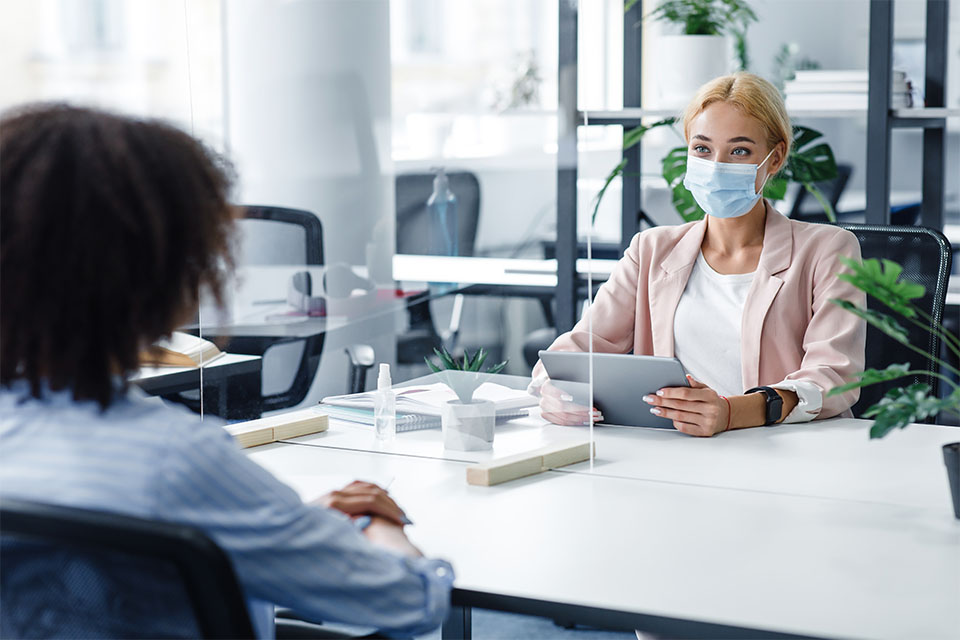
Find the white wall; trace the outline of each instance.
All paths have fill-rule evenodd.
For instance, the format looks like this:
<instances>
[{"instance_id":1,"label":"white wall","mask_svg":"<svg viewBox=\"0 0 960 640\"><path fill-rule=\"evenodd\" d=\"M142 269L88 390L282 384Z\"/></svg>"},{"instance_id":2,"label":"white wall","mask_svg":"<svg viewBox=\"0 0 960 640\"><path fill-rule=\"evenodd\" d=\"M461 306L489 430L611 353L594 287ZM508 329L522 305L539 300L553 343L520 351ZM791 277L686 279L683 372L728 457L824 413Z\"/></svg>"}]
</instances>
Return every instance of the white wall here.
<instances>
[{"instance_id":1,"label":"white wall","mask_svg":"<svg viewBox=\"0 0 960 640\"><path fill-rule=\"evenodd\" d=\"M323 222L325 262L365 265L368 246L377 227L378 252L393 251L393 179L390 158L390 51L389 6L387 0L330 0L314 1L232 0L224 5L226 145L239 173L238 196L239 202L302 208L316 213ZM348 364L341 346L357 341L374 344L379 359L392 362L394 349L387 315L379 322L360 323L327 336L319 373L306 402L345 390Z\"/></svg>"}]
</instances>

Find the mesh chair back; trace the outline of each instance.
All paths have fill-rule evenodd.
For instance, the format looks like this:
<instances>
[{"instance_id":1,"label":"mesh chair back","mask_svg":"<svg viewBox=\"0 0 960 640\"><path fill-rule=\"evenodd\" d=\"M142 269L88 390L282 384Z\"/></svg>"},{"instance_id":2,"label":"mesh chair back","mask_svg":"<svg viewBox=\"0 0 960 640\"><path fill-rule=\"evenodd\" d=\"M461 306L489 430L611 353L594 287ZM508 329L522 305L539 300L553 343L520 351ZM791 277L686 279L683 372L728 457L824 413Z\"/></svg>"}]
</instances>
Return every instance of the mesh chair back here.
<instances>
[{"instance_id":1,"label":"mesh chair back","mask_svg":"<svg viewBox=\"0 0 960 640\"><path fill-rule=\"evenodd\" d=\"M114 514L10 499L0 500L0 520L2 524L0 595L0 637L110 638L250 638L254 636L243 595L228 558L205 534L191 527Z\"/></svg>"},{"instance_id":2,"label":"mesh chair back","mask_svg":"<svg viewBox=\"0 0 960 640\"><path fill-rule=\"evenodd\" d=\"M938 231L923 227L856 225L838 225L853 232L860 242L862 257L893 260L903 266L902 278L922 285L926 288L925 296L914 302L937 324L942 321L948 280L951 269L951 250L948 240ZM867 327L865 368L882 369L893 363L910 363L911 369L936 369L927 358L890 338L872 326ZM915 383L925 383L937 390L937 379L930 376L917 376L912 379L902 379L870 386L861 390L860 399L853 408L854 415L859 416L868 408L877 402L891 389ZM904 321L903 326L907 329L910 343L920 348L927 354L934 357L939 356L939 339L922 328ZM868 308L897 315L876 299L868 296Z\"/></svg>"},{"instance_id":3,"label":"mesh chair back","mask_svg":"<svg viewBox=\"0 0 960 640\"><path fill-rule=\"evenodd\" d=\"M241 233L239 263L243 266L295 266L314 267L324 265L322 222L310 211L269 206L252 205L240 207L244 217L240 222ZM304 339L281 340L242 336L233 338L226 344L227 351L263 356L262 409L268 411L291 407L301 403L308 393L317 371L324 343L324 333ZM276 286L285 295L287 283L283 281Z\"/></svg>"},{"instance_id":4,"label":"mesh chair back","mask_svg":"<svg viewBox=\"0 0 960 640\"><path fill-rule=\"evenodd\" d=\"M269 206L242 206L243 219L239 223L241 234L239 263L249 265L324 265L322 225L318 217L309 211Z\"/></svg>"},{"instance_id":5,"label":"mesh chair back","mask_svg":"<svg viewBox=\"0 0 960 640\"><path fill-rule=\"evenodd\" d=\"M431 245L432 232L437 223L430 218L427 202L433 191L434 173L419 173L415 174L401 174L396 176L396 243L397 253L404 254L427 255L436 253L436 248ZM480 187L476 175L471 172L457 171L447 173L449 188L457 199L458 256L473 256L480 209Z\"/></svg>"}]
</instances>

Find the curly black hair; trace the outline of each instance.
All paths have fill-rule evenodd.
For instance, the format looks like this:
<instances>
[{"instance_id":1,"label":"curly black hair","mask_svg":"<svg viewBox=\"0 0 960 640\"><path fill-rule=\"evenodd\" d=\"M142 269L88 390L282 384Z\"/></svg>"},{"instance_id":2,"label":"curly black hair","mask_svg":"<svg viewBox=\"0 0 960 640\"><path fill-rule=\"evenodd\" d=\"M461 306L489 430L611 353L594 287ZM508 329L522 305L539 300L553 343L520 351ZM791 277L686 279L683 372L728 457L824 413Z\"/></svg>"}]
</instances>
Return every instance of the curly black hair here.
<instances>
[{"instance_id":1,"label":"curly black hair","mask_svg":"<svg viewBox=\"0 0 960 640\"><path fill-rule=\"evenodd\" d=\"M206 288L219 304L233 263L231 253L234 212L228 201L233 175L226 161L181 130L162 122L121 116L99 110L59 104L40 104L18 108L0 118L0 372L0 384L7 385L20 378L30 383L32 396L39 397L45 384L52 390L70 389L76 400L94 400L104 409L112 402L117 376L124 382L139 366L140 352L178 326L196 308L200 292Z\"/></svg>"}]
</instances>

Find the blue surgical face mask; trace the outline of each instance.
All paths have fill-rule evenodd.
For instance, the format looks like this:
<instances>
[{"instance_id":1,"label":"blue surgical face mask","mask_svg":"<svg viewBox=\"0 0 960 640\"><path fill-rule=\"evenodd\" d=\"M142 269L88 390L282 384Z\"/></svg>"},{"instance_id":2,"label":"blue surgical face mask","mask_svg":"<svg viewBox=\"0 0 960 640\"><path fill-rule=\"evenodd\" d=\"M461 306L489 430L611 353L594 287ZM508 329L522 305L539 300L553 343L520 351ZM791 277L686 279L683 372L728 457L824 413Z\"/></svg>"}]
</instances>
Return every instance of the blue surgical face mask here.
<instances>
[{"instance_id":1,"label":"blue surgical face mask","mask_svg":"<svg viewBox=\"0 0 960 640\"><path fill-rule=\"evenodd\" d=\"M749 212L760 198L765 184L770 175L766 176L758 192L755 188L757 172L774 151L772 149L760 164L722 163L688 155L686 173L683 184L691 192L699 206L709 215L719 218L729 218L738 217Z\"/></svg>"}]
</instances>

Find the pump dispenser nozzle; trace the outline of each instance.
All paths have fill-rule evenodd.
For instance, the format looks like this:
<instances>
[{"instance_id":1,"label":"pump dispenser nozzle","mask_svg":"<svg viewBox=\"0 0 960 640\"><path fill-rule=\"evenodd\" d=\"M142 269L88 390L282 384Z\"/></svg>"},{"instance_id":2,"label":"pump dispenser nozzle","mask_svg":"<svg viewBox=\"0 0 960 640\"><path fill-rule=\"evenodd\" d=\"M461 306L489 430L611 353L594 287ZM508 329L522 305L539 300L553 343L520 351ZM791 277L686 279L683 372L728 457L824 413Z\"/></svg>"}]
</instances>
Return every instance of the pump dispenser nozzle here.
<instances>
[{"instance_id":1,"label":"pump dispenser nozzle","mask_svg":"<svg viewBox=\"0 0 960 640\"><path fill-rule=\"evenodd\" d=\"M381 363L379 366L379 372L377 386L377 390L388 390L392 388L392 383L390 371L390 367L388 363Z\"/></svg>"}]
</instances>

